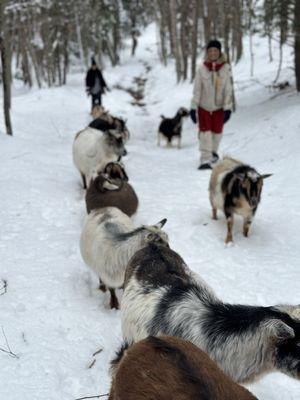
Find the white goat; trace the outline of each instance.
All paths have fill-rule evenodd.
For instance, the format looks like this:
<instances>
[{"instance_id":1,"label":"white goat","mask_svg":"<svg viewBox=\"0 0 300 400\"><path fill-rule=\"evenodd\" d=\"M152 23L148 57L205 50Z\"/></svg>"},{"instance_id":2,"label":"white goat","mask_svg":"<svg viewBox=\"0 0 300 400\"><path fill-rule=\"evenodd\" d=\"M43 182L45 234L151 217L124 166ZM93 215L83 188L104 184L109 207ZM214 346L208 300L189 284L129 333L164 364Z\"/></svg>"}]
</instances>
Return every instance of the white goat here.
<instances>
[{"instance_id":1,"label":"white goat","mask_svg":"<svg viewBox=\"0 0 300 400\"><path fill-rule=\"evenodd\" d=\"M86 218L80 241L80 249L84 262L100 277L100 290L105 291L108 286L111 295L110 308L118 308L118 301L115 292L115 288L119 288L123 286L126 267L131 257L139 250L151 242L158 242L168 243L168 238L165 232L161 231L162 226L165 224L166 220L162 220L158 224L150 226L144 226L134 229L132 221L128 216L118 209L114 207L108 207L98 210L93 210Z\"/></svg>"},{"instance_id":2,"label":"white goat","mask_svg":"<svg viewBox=\"0 0 300 400\"><path fill-rule=\"evenodd\" d=\"M84 189L88 186L93 170L103 167L110 161L117 161L122 156L126 154L123 141L122 136L118 131L114 130L107 131L105 133L99 130L88 127L87 128L77 133L74 140L73 147L73 160L82 177Z\"/></svg>"}]
</instances>

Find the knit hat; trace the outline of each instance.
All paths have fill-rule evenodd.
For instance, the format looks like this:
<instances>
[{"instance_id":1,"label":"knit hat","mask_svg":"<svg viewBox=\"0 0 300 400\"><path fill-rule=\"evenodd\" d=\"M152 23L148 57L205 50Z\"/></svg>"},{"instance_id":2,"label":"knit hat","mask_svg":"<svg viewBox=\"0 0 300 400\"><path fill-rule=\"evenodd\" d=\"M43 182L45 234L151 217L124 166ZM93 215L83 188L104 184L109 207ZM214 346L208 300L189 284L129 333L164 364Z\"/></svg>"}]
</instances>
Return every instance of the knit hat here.
<instances>
[{"instance_id":1,"label":"knit hat","mask_svg":"<svg viewBox=\"0 0 300 400\"><path fill-rule=\"evenodd\" d=\"M222 46L220 42L221 41L219 41L215 39L216 40L210 40L206 47L206 51L207 50L210 48L217 48L221 53L221 48Z\"/></svg>"},{"instance_id":2,"label":"knit hat","mask_svg":"<svg viewBox=\"0 0 300 400\"><path fill-rule=\"evenodd\" d=\"M91 57L91 64L92 66L96 66L97 64L94 57Z\"/></svg>"}]
</instances>

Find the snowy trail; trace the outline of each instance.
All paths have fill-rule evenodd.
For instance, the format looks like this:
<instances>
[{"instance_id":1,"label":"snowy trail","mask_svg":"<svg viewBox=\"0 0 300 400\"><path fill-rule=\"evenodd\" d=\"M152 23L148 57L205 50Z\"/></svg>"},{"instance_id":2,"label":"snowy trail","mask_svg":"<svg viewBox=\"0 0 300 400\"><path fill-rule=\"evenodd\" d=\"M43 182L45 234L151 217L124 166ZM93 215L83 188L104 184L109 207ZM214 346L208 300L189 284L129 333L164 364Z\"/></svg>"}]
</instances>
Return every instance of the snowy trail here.
<instances>
[{"instance_id":1,"label":"snowy trail","mask_svg":"<svg viewBox=\"0 0 300 400\"><path fill-rule=\"evenodd\" d=\"M13 101L13 118L15 138L0 136L1 163L0 168L2 195L0 199L0 277L8 282L7 292L0 297L0 324L4 329L11 348L19 356L18 360L0 351L0 398L7 400L65 400L108 392L109 386L108 363L121 341L119 312L108 310L108 297L97 290L97 281L81 260L78 243L85 211L84 196L79 175L72 164L71 150L74 134L88 123L89 98L84 97L81 74L73 74L66 87L15 94ZM274 176L265 182L262 201L248 239L241 235L241 221L237 220L234 233L235 245L227 249L224 245L226 230L223 216L217 221L212 221L207 189L210 172L198 170L198 149L195 127L190 120L184 122L183 149L156 147L156 133L160 114L173 115L179 106L189 106L192 88L189 83L175 85L173 65L164 68L158 63L155 46L155 36L151 27L142 37L135 59L125 59L123 65L104 72L111 87L119 83L131 87L136 76L147 78L145 90L145 107L132 106L132 96L121 90L113 90L104 99L105 106L113 113L127 118L132 137L128 145L129 154L124 160L130 179L140 198L140 207L134 223L154 223L165 217L169 219L165 228L169 235L171 247L210 284L224 301L265 305L281 303L300 303L299 232L300 213L298 175L300 169L299 98L291 92L274 98L260 87L249 86L248 91L237 92L240 107L226 127L222 151L250 163L263 173L273 172ZM276 372L249 387L258 398L265 400L298 399L300 395L300 383ZM244 80L242 67L238 65L235 74ZM5 348L5 341L0 332L0 348ZM93 353L101 348L102 352L93 357ZM93 360L97 360L92 368L88 368ZM145 61L152 69L145 68Z\"/></svg>"}]
</instances>

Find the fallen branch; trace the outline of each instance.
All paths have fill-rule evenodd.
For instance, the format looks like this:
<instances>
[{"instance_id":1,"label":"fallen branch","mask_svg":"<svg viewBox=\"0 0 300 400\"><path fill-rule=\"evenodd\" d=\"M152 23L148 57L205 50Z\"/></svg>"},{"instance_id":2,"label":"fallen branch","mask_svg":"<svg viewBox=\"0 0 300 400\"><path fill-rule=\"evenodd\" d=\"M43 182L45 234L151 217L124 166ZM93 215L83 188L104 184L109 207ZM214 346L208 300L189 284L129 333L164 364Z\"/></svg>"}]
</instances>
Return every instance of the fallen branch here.
<instances>
[{"instance_id":1,"label":"fallen branch","mask_svg":"<svg viewBox=\"0 0 300 400\"><path fill-rule=\"evenodd\" d=\"M8 287L7 282L7 281L3 279L1 279L3 283L3 285L0 289L1 293L0 291L0 295L4 295L7 291L7 285Z\"/></svg>"},{"instance_id":2,"label":"fallen branch","mask_svg":"<svg viewBox=\"0 0 300 400\"><path fill-rule=\"evenodd\" d=\"M97 354L98 354L102 352L103 350L101 347L100 349L93 353L94 358Z\"/></svg>"},{"instance_id":3,"label":"fallen branch","mask_svg":"<svg viewBox=\"0 0 300 400\"><path fill-rule=\"evenodd\" d=\"M78 398L74 399L76 400L81 400L88 399L99 398L107 396L109 396L109 393L101 395L90 396Z\"/></svg>"},{"instance_id":4,"label":"fallen branch","mask_svg":"<svg viewBox=\"0 0 300 400\"><path fill-rule=\"evenodd\" d=\"M88 369L91 369L94 365L96 363L96 359L93 359L91 363L89 364Z\"/></svg>"},{"instance_id":5,"label":"fallen branch","mask_svg":"<svg viewBox=\"0 0 300 400\"><path fill-rule=\"evenodd\" d=\"M2 348L0 348L0 352L1 351L8 354L12 357L15 358L20 358L14 353L13 353L9 345L7 338L5 334L3 326L2 328L1 326L3 335L4 336L7 348L7 350L6 350Z\"/></svg>"}]
</instances>

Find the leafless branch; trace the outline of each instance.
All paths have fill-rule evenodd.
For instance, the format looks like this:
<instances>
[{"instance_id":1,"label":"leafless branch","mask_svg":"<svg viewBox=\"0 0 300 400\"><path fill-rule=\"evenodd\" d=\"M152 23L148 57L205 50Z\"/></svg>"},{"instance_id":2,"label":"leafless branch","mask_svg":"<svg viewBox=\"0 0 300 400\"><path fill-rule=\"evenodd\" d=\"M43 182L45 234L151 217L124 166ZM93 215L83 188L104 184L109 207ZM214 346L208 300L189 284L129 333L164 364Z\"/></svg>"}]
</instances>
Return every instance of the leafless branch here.
<instances>
[{"instance_id":1,"label":"leafless branch","mask_svg":"<svg viewBox=\"0 0 300 400\"><path fill-rule=\"evenodd\" d=\"M91 363L89 364L88 369L91 369L94 365L96 363L96 359L93 359Z\"/></svg>"},{"instance_id":2,"label":"leafless branch","mask_svg":"<svg viewBox=\"0 0 300 400\"><path fill-rule=\"evenodd\" d=\"M6 280L2 279L0 280L3 282L3 286L0 288L0 295L4 295L7 291L7 287L8 285Z\"/></svg>"},{"instance_id":3,"label":"leafless branch","mask_svg":"<svg viewBox=\"0 0 300 400\"><path fill-rule=\"evenodd\" d=\"M93 353L93 357L94 357L98 354L102 352L103 350L101 347L100 349Z\"/></svg>"},{"instance_id":4,"label":"leafless branch","mask_svg":"<svg viewBox=\"0 0 300 400\"><path fill-rule=\"evenodd\" d=\"M99 398L107 396L109 396L109 393L101 395L90 396L78 398L74 399L76 400L81 400L88 399Z\"/></svg>"},{"instance_id":5,"label":"leafless branch","mask_svg":"<svg viewBox=\"0 0 300 400\"><path fill-rule=\"evenodd\" d=\"M1 351L8 354L12 357L15 358L20 358L14 353L13 353L10 347L3 327L1 327L3 336L4 336L7 348L7 350L6 350L2 348L0 348L0 352Z\"/></svg>"}]
</instances>

